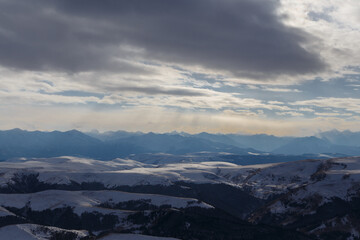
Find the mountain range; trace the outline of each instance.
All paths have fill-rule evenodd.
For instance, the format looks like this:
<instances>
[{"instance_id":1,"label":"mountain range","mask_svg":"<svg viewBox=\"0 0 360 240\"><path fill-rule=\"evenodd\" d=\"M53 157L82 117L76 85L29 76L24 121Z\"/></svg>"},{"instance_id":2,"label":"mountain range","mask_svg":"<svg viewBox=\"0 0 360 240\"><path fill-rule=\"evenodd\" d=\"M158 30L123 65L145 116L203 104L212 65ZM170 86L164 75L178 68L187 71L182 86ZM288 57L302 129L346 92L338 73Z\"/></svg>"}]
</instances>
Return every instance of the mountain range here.
<instances>
[{"instance_id":1,"label":"mountain range","mask_svg":"<svg viewBox=\"0 0 360 240\"><path fill-rule=\"evenodd\" d=\"M191 134L174 132L161 134L155 133L127 132L123 131L99 133L95 132L85 133L75 130L63 132L57 131L48 132L36 131L27 131L19 129L0 131L0 160L18 157L44 157L69 156L80 156L104 160L108 160L120 157L127 157L137 154L156 154L161 153L177 155L185 155L202 152L213 153L224 153L255 158L255 156L275 156L288 155L309 157L334 156L351 156L360 155L360 133L331 131L321 133L317 136L305 137L280 137L269 135L211 134L207 133Z\"/></svg>"}]
</instances>

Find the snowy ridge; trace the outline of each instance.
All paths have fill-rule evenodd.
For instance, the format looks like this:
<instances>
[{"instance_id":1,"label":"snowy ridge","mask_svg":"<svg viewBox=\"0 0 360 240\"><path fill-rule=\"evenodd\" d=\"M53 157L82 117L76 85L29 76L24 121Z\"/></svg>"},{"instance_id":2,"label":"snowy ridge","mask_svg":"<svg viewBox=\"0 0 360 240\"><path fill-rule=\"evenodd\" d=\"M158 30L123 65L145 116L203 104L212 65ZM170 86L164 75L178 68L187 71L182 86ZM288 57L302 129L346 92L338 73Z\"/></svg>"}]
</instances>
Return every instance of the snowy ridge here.
<instances>
[{"instance_id":1,"label":"snowy ridge","mask_svg":"<svg viewBox=\"0 0 360 240\"><path fill-rule=\"evenodd\" d=\"M158 165L141 163L133 160L116 159L111 161L102 161L72 157L63 157L59 158L39 159L16 159L0 163L0 188L12 183L15 175L28 174L38 174L39 181L50 184L66 184L86 182L90 183L95 182L101 183L108 188L119 186L154 185L170 185L179 181L199 183L223 183L249 189L252 195L258 198L267 199L272 196L282 194L292 189L298 189L294 196L300 197L307 195L320 194L325 200L335 197L344 199L353 197L357 190L356 185L360 180L360 158L342 158L326 160L307 160L284 163L242 166L225 162L176 163Z\"/></svg>"},{"instance_id":2,"label":"snowy ridge","mask_svg":"<svg viewBox=\"0 0 360 240\"><path fill-rule=\"evenodd\" d=\"M110 161L101 161L72 157L62 157L60 158L38 159L17 159L0 163L0 186L6 186L11 180L15 174L24 174L39 173L39 180L46 183L53 184L69 184L73 181L78 182L100 182L108 187L112 187L122 185L130 185L159 184L168 185L175 181L210 182L214 182L214 180L205 176L214 174L215 170L219 168L227 169L241 168L241 166L229 163L221 162L211 162L157 165L145 164L132 160L117 159ZM228 182L224 178L223 181Z\"/></svg>"},{"instance_id":3,"label":"snowy ridge","mask_svg":"<svg viewBox=\"0 0 360 240\"><path fill-rule=\"evenodd\" d=\"M178 181L201 183L223 183L249 189L252 195L258 198L266 199L274 195L282 194L292 189L298 189L294 196L299 196L317 194L323 196L325 200L337 197L344 199L353 197L357 190L356 185L360 180L360 158L356 157L324 160L307 160L284 163L242 166L225 162L176 163L157 165L145 164L132 160L117 159L110 161L101 161L72 157L62 157L60 158L38 159L17 159L0 163L0 186L4 187L13 182L13 176L21 174L38 174L39 181L50 184L66 184L88 182L98 182L109 188L126 185L130 186L141 185L170 185Z\"/></svg>"},{"instance_id":4,"label":"snowy ridge","mask_svg":"<svg viewBox=\"0 0 360 240\"><path fill-rule=\"evenodd\" d=\"M159 207L162 205L169 205L174 208L196 207L211 208L213 207L203 202L200 202L196 199L172 197L152 194L143 194L129 193L117 191L72 191L50 190L40 192L25 194L0 194L0 205L2 206L20 208L26 206L36 211L41 211L47 209L53 209L65 207L73 207L75 213L80 214L84 212L91 212L96 211L104 214L115 213L122 214L121 210L107 209L98 206L104 203L111 203L115 204L135 200L149 200L149 203Z\"/></svg>"}]
</instances>

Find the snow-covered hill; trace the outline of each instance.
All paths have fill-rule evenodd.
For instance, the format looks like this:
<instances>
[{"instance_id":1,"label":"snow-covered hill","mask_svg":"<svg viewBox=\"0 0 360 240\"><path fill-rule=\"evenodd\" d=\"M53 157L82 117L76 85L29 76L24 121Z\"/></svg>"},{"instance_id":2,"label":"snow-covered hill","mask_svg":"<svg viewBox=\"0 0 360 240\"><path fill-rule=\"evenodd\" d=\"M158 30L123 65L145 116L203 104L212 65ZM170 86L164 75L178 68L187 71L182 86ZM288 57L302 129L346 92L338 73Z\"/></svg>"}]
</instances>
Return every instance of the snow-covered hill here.
<instances>
[{"instance_id":1,"label":"snow-covered hill","mask_svg":"<svg viewBox=\"0 0 360 240\"><path fill-rule=\"evenodd\" d=\"M255 234L248 222L255 224L259 223L295 231L296 239L306 239L306 235L321 239L332 239L327 236L342 236L337 239L354 239L360 235L360 157L342 158L319 160L307 160L284 163L242 166L226 162L213 162L154 164L146 164L133 160L115 159L111 161L102 161L73 157L59 157L44 159L15 159L0 163L0 226L7 226L9 222L20 223L32 222L44 225L49 214L59 220L49 224L53 226L67 229L88 230L99 237L104 232L110 232L116 229L126 230L135 233L143 233L160 236L169 236L188 239L197 234L220 234L222 227L228 226L227 234L233 236L242 225L250 234ZM197 225L206 217L211 223ZM98 225L87 224L92 218ZM166 235L169 228L174 234ZM184 236L184 229L188 229L188 235ZM232 221L239 222L235 225L230 225ZM67 217L73 220L66 222ZM265 231L276 231L270 228ZM176 224L168 226L168 222Z\"/></svg>"},{"instance_id":2,"label":"snow-covered hill","mask_svg":"<svg viewBox=\"0 0 360 240\"><path fill-rule=\"evenodd\" d=\"M290 190L301 188L303 192L311 195L315 193L324 197L325 201L334 197L345 199L350 199L355 192L354 187L360 180L360 158L343 158L323 160L307 160L285 163L254 165L242 166L226 162L175 163L158 165L141 163L133 160L116 159L112 161L102 161L72 157L59 157L61 158L38 159L15 159L0 163L0 188L5 188L12 185L22 176L35 174L40 182L48 184L69 185L76 183L101 183L106 188L114 188L118 186L155 185L159 184L167 186L179 181L198 183L222 183L250 190L251 194L257 198L266 199L276 195L285 193Z\"/></svg>"},{"instance_id":3,"label":"snow-covered hill","mask_svg":"<svg viewBox=\"0 0 360 240\"><path fill-rule=\"evenodd\" d=\"M127 185L162 184L167 185L177 181L189 181L198 183L225 182L230 182L226 179L218 179L215 173L220 169L232 171L243 167L234 164L223 162L208 162L194 163L154 165L150 164L145 164L132 160L116 159L112 161L100 161L96 160L72 157L59 157L61 158L37 159L16 159L3 162L0 162L0 188L7 186L8 183L12 183L14 177L22 175L39 174L38 179L42 182L49 184L71 184L71 182L97 182L102 183L107 187L113 187L123 185Z\"/></svg>"}]
</instances>

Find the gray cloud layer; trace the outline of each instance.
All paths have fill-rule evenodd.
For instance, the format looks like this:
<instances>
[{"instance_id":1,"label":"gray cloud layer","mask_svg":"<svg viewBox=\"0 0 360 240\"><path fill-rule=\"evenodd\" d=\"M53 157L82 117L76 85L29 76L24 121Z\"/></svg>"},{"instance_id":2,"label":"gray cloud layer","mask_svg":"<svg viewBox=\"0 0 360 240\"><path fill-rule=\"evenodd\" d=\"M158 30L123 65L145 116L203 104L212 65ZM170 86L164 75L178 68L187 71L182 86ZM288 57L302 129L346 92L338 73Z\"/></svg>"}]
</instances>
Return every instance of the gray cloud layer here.
<instances>
[{"instance_id":1,"label":"gray cloud layer","mask_svg":"<svg viewBox=\"0 0 360 240\"><path fill-rule=\"evenodd\" d=\"M310 36L301 30L285 26L275 13L279 3L274 0L181 0L177 1L161 0L101 0L30 0L26 1L12 0L0 0L0 66L34 70L55 70L71 72L94 70L129 72L141 72L145 70L126 62L119 62L115 59L130 60L128 59L154 60L184 64L195 64L209 68L228 71L237 76L245 76L256 78L286 74L303 74L321 71L326 67L317 53L307 51L300 46L312 40ZM120 48L123 45L143 49L139 52Z\"/></svg>"}]
</instances>

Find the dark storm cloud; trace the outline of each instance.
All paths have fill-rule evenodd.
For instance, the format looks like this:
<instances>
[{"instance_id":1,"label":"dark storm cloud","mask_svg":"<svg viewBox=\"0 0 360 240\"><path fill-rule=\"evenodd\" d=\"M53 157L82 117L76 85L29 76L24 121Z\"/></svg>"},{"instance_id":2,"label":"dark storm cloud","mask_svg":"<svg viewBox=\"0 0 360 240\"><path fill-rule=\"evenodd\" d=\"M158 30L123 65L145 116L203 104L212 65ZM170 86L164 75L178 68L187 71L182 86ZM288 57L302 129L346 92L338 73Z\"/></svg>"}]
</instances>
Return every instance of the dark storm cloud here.
<instances>
[{"instance_id":1,"label":"dark storm cloud","mask_svg":"<svg viewBox=\"0 0 360 240\"><path fill-rule=\"evenodd\" d=\"M312 40L310 36L298 29L291 28L283 24L275 13L279 3L272 0L123 0L58 0L36 1L0 0L0 64L9 67L37 70L52 69L66 71L101 70L129 72L143 71L133 65L113 61L114 58L131 59L135 53L120 50L119 45L127 45L142 49L141 58L145 60L156 60L184 64L195 64L210 68L228 71L238 76L248 76L256 78L263 76L275 76L281 74L301 74L322 71L325 67L317 53L304 50L300 45Z\"/></svg>"}]
</instances>

